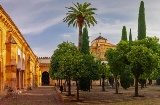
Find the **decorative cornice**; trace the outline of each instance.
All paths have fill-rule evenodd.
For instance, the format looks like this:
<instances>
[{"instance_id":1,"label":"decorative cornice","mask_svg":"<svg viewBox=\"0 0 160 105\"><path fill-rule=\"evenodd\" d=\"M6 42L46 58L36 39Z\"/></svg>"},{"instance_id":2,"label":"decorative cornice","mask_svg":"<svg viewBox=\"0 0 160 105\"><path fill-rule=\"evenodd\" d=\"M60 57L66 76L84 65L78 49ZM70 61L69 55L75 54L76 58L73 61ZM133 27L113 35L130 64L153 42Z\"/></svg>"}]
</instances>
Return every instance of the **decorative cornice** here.
<instances>
[{"instance_id":1,"label":"decorative cornice","mask_svg":"<svg viewBox=\"0 0 160 105\"><path fill-rule=\"evenodd\" d=\"M17 44L13 37L11 36L13 35L10 35L7 42L5 43Z\"/></svg>"},{"instance_id":2,"label":"decorative cornice","mask_svg":"<svg viewBox=\"0 0 160 105\"><path fill-rule=\"evenodd\" d=\"M4 22L7 26L9 26L9 28L10 30L9 31L12 31L13 33L16 33L16 30L18 34L20 35L19 37L22 37L20 39L24 40L27 45L27 46L31 52L34 56L36 58L36 56L28 44L24 37L23 37L22 33L19 31L18 27L15 24L12 20L9 15L6 13L2 6L0 5L0 18L2 18L2 21L4 21ZM3 16L4 13L4 16ZM5 20L5 19L7 19ZM12 27L12 26L14 26ZM5 16L5 17L4 16ZM15 29L15 30L14 30Z\"/></svg>"},{"instance_id":3,"label":"decorative cornice","mask_svg":"<svg viewBox=\"0 0 160 105\"><path fill-rule=\"evenodd\" d=\"M51 57L38 57L38 59L51 59Z\"/></svg>"}]
</instances>

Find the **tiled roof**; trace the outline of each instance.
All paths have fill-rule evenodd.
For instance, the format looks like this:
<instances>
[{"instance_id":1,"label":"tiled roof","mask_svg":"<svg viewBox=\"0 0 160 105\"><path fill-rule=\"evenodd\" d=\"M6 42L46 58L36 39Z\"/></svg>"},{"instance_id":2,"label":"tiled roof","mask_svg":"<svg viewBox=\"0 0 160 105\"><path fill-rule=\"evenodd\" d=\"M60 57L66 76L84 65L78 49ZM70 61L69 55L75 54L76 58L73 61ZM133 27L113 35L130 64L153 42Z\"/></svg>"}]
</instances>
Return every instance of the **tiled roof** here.
<instances>
[{"instance_id":1,"label":"tiled roof","mask_svg":"<svg viewBox=\"0 0 160 105\"><path fill-rule=\"evenodd\" d=\"M100 39L104 40L108 40L107 39L101 36L98 37L94 40L100 40Z\"/></svg>"}]
</instances>

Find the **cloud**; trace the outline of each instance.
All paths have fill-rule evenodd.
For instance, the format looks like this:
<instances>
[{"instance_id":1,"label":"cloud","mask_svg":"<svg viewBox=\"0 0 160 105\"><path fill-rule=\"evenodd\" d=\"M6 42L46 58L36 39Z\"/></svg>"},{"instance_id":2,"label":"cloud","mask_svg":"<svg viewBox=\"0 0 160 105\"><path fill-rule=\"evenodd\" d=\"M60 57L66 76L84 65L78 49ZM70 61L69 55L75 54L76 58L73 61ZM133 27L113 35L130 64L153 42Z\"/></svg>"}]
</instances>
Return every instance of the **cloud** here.
<instances>
[{"instance_id":1,"label":"cloud","mask_svg":"<svg viewBox=\"0 0 160 105\"><path fill-rule=\"evenodd\" d=\"M38 47L33 47L32 49L35 55L39 57L46 57L46 56L48 57L52 56L53 53L56 48L52 49L54 48L51 49L50 47L40 47L42 48Z\"/></svg>"},{"instance_id":2,"label":"cloud","mask_svg":"<svg viewBox=\"0 0 160 105\"><path fill-rule=\"evenodd\" d=\"M102 36L109 40L110 42L115 44L118 43L121 37L122 31L122 27L125 26L126 26L128 32L129 34L129 29L132 28L132 33L135 33L136 31L134 27L136 26L135 22L134 21L128 22L123 22L119 20L112 20L114 22L109 22L107 21L111 21L111 19L104 19L106 20L101 19L97 19L98 23L98 24L93 27L89 28L88 30L90 38L90 42L91 41L98 37L99 35L99 33L101 33L101 37Z\"/></svg>"},{"instance_id":3,"label":"cloud","mask_svg":"<svg viewBox=\"0 0 160 105\"><path fill-rule=\"evenodd\" d=\"M78 41L78 34L77 29L74 29L73 32L64 33L64 34L58 36L63 37L61 39L64 41L73 42L77 47Z\"/></svg>"},{"instance_id":4,"label":"cloud","mask_svg":"<svg viewBox=\"0 0 160 105\"><path fill-rule=\"evenodd\" d=\"M132 30L133 39L137 38L138 22L138 14L139 10L140 0L131 0L133 1L125 0L119 0L121 1L113 0L76 0L68 0L65 3L64 0L8 0L0 0L0 3L18 27L21 32L26 36L30 36L28 39L33 35L40 35L37 38L39 42L43 42L43 46L38 44L32 43L31 47L36 55L41 56L50 56L54 52L48 49L56 49L57 45L64 41L70 41L78 45L78 29L72 27L68 28L67 25L62 23L64 17L67 11L65 7L73 6L72 2L76 3L77 2L83 3L86 2L91 2L91 7L97 8L95 17L99 23L92 27L88 28L90 38L90 42L99 36L100 31L102 33L101 35L107 39L113 44L117 44L121 38L122 30L122 26L126 26L128 35L130 27ZM154 0L154 2L149 0L144 0L145 6L146 25L147 29L147 36L156 36L160 38L160 29L159 31L160 23L160 17L159 12L160 8L159 4L159 0ZM51 36L52 33L55 36ZM45 33L47 35L42 35Z\"/></svg>"},{"instance_id":5,"label":"cloud","mask_svg":"<svg viewBox=\"0 0 160 105\"><path fill-rule=\"evenodd\" d=\"M32 23L34 24L29 24L27 28L27 26L23 28L20 28L20 30L21 30L23 34L37 34L42 32L48 28L52 26L56 25L61 22L62 22L64 16L59 16L61 17L56 17L55 19L45 20L47 21L40 22L36 24Z\"/></svg>"},{"instance_id":6,"label":"cloud","mask_svg":"<svg viewBox=\"0 0 160 105\"><path fill-rule=\"evenodd\" d=\"M42 32L48 28L57 24L63 21L63 19L64 15L58 7L58 5L55 5L53 8L54 3L56 3L55 0L40 0L36 1L30 0L24 1L18 0L15 2L8 2L10 1L2 2L4 8L10 16L14 22L18 27L20 30L22 34L37 34ZM16 2L18 2L18 6L17 4ZM5 9L6 8L8 9Z\"/></svg>"},{"instance_id":7,"label":"cloud","mask_svg":"<svg viewBox=\"0 0 160 105\"><path fill-rule=\"evenodd\" d=\"M70 38L72 36L70 34L66 33L62 35L64 39L65 38Z\"/></svg>"}]
</instances>

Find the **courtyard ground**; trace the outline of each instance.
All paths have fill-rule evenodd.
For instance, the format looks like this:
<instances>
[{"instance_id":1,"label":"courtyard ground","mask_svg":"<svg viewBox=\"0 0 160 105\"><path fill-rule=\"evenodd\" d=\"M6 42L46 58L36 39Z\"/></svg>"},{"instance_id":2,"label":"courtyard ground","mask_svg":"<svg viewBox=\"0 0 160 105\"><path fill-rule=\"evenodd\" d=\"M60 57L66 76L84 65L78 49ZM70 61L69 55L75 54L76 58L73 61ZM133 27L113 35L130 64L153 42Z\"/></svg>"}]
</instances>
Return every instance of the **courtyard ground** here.
<instances>
[{"instance_id":1,"label":"courtyard ground","mask_svg":"<svg viewBox=\"0 0 160 105\"><path fill-rule=\"evenodd\" d=\"M80 91L80 100L83 102L76 102L76 87L74 86L72 86L72 92L73 96L66 96L67 93L66 92L60 93L60 92L58 88L59 93L64 101L64 104L67 105L160 105L160 101L159 103L160 97L160 86L148 86L145 88L141 89L139 85L139 95L144 96L142 97L134 97L134 87L130 87L129 89L125 90L121 87L119 89L119 93L122 93L120 94L115 94L115 89L111 88L105 88L105 90L106 91L102 92L102 87L100 86L93 86L93 89L91 89L91 92L85 91Z\"/></svg>"},{"instance_id":2,"label":"courtyard ground","mask_svg":"<svg viewBox=\"0 0 160 105\"><path fill-rule=\"evenodd\" d=\"M115 89L109 88L109 87L104 89L106 90L103 93L102 91L102 87L100 86L93 86L93 89L91 89L91 92L85 91L80 91L80 98L81 102L76 102L76 87L74 86L72 86L72 96L65 96L68 94L65 92L61 93L58 87L54 88L55 87L48 87L44 86L46 87L42 87L34 88L33 90L25 91L21 92L23 93L16 94L6 98L1 99L0 101L0 105L44 105L88 105L160 105L160 101L159 103L160 97L160 86L147 86L146 88L140 89L140 86L139 89L139 95L143 96L145 97L134 97L134 87L130 87L129 89L125 90L124 89L120 87L119 90L119 92L123 94L116 94L115 93ZM58 90L58 95L57 93Z\"/></svg>"},{"instance_id":3,"label":"courtyard ground","mask_svg":"<svg viewBox=\"0 0 160 105\"><path fill-rule=\"evenodd\" d=\"M0 100L0 105L64 105L64 104L60 96L57 92L54 87L49 87L45 86L43 87L38 87L31 90L25 91L24 90L21 94L19 91L19 94L15 94L8 97L4 98Z\"/></svg>"}]
</instances>

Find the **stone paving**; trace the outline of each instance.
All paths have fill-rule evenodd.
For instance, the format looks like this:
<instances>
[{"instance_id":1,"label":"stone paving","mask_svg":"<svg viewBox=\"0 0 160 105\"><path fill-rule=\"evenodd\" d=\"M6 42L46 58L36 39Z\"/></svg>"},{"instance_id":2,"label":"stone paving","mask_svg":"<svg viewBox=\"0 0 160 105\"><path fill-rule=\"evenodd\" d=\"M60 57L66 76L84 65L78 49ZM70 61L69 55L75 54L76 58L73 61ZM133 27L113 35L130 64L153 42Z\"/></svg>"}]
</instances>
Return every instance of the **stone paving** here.
<instances>
[{"instance_id":1,"label":"stone paving","mask_svg":"<svg viewBox=\"0 0 160 105\"><path fill-rule=\"evenodd\" d=\"M38 87L33 89L33 90L24 91L21 93L20 91L19 94L16 94L11 96L7 98L4 98L0 100L0 105L64 105L64 104L59 94L54 87L48 87L44 86L46 87Z\"/></svg>"}]
</instances>

